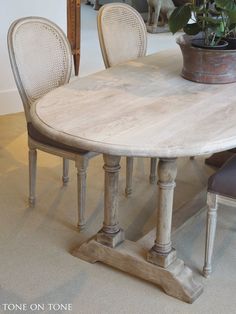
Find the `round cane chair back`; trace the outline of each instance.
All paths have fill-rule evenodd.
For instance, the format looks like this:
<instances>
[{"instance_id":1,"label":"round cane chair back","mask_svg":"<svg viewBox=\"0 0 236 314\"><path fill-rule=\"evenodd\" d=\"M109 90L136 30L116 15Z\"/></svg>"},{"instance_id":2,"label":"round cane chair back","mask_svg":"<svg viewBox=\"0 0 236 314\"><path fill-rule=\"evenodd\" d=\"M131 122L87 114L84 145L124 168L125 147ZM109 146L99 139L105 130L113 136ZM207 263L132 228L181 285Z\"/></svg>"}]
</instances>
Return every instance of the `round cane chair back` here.
<instances>
[{"instance_id":1,"label":"round cane chair back","mask_svg":"<svg viewBox=\"0 0 236 314\"><path fill-rule=\"evenodd\" d=\"M27 17L15 21L10 27L8 34L8 47L11 64L14 76L24 107L27 121L30 121L30 105L34 102L53 89L65 84L69 81L71 74L72 61L70 45L63 31L54 23L44 18L38 17Z\"/></svg>"},{"instance_id":2,"label":"round cane chair back","mask_svg":"<svg viewBox=\"0 0 236 314\"><path fill-rule=\"evenodd\" d=\"M147 37L146 27L140 14L133 8L127 4L117 3L113 3L111 4L107 4L101 7L98 14L98 31L100 44L105 65L107 68L115 65L124 62L146 55Z\"/></svg>"}]
</instances>

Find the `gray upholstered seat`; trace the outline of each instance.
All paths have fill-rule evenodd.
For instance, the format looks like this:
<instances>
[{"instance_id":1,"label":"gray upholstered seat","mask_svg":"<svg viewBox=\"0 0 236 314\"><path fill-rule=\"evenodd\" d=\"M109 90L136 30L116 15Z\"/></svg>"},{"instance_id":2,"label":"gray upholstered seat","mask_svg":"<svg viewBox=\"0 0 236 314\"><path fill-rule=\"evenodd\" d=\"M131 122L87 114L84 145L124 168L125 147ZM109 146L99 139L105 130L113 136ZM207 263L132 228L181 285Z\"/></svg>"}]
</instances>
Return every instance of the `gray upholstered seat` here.
<instances>
[{"instance_id":1,"label":"gray upholstered seat","mask_svg":"<svg viewBox=\"0 0 236 314\"><path fill-rule=\"evenodd\" d=\"M28 134L30 137L32 139L44 145L53 146L59 149L60 149L71 152L72 153L84 155L90 152L77 147L73 147L54 140L44 135L38 131L30 121L28 124L27 122L27 128Z\"/></svg>"},{"instance_id":2,"label":"gray upholstered seat","mask_svg":"<svg viewBox=\"0 0 236 314\"><path fill-rule=\"evenodd\" d=\"M218 171L209 178L208 183L207 206L208 204L207 218L206 235L205 254L205 258L203 270L204 277L208 277L212 271L212 258L217 218L217 208L219 202L228 204L232 199L236 199L236 155L233 155Z\"/></svg>"},{"instance_id":3,"label":"gray upholstered seat","mask_svg":"<svg viewBox=\"0 0 236 314\"><path fill-rule=\"evenodd\" d=\"M216 153L212 155L208 158L205 159L205 163L208 165L218 168L222 167L226 162L229 159L236 153L236 148L232 149L221 152Z\"/></svg>"},{"instance_id":4,"label":"gray upholstered seat","mask_svg":"<svg viewBox=\"0 0 236 314\"><path fill-rule=\"evenodd\" d=\"M214 174L209 178L208 183L208 192L214 193L220 195L227 197L234 198L236 198L236 155L234 155Z\"/></svg>"}]
</instances>

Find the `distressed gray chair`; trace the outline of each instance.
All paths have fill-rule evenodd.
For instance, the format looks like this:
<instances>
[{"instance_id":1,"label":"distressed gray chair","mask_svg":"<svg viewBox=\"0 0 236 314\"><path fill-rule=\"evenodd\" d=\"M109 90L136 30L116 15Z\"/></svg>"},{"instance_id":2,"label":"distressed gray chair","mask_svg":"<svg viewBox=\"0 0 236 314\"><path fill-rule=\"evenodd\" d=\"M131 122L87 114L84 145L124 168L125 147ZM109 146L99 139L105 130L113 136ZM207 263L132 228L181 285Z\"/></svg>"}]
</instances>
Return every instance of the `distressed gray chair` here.
<instances>
[{"instance_id":1,"label":"distressed gray chair","mask_svg":"<svg viewBox=\"0 0 236 314\"><path fill-rule=\"evenodd\" d=\"M203 271L203 275L208 278L212 271L212 258L214 243L216 227L217 219L217 211L218 203L221 203L235 206L236 194L236 156L234 155L214 174L209 178L208 183L207 206L208 204L207 219L206 234L205 253L205 257Z\"/></svg>"},{"instance_id":2,"label":"distressed gray chair","mask_svg":"<svg viewBox=\"0 0 236 314\"><path fill-rule=\"evenodd\" d=\"M99 9L97 20L99 40L105 67L108 68L124 62L144 56L146 54L147 42L147 33L145 24L140 14L135 9L128 5L123 3L111 3L103 6ZM127 196L132 193L133 157L127 157L126 166L126 187L125 191ZM157 158L151 158L150 175L150 183L156 183L156 174Z\"/></svg>"},{"instance_id":3,"label":"distressed gray chair","mask_svg":"<svg viewBox=\"0 0 236 314\"><path fill-rule=\"evenodd\" d=\"M67 83L70 78L72 65L70 44L62 30L52 22L46 19L37 17L27 17L15 21L10 27L8 34L8 43L9 55L13 72L17 87L23 103L27 124L28 136L29 158L29 202L32 207L35 203L36 166L37 154L37 149L63 158L63 184L67 183L69 179L68 175L69 165L68 159L74 160L77 168L78 192L78 226L81 230L85 225L84 215L86 188L86 171L89 159L97 154L64 144L52 139L41 133L35 128L31 121L31 115L30 111L31 105L47 93L56 88Z\"/></svg>"}]
</instances>

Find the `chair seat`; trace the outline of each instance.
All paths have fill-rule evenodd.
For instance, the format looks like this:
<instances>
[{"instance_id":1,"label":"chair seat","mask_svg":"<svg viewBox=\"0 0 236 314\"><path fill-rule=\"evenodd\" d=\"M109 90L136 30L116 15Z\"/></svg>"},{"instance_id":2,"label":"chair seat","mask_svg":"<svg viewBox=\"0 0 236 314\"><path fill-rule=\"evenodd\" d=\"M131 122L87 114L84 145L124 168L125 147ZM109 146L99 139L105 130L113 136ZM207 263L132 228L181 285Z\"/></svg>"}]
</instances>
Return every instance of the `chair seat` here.
<instances>
[{"instance_id":1,"label":"chair seat","mask_svg":"<svg viewBox=\"0 0 236 314\"><path fill-rule=\"evenodd\" d=\"M221 169L220 169L208 179L208 191L213 193L232 198L236 198L236 156L234 155L223 165Z\"/></svg>"},{"instance_id":2,"label":"chair seat","mask_svg":"<svg viewBox=\"0 0 236 314\"><path fill-rule=\"evenodd\" d=\"M208 158L205 159L205 163L208 165L218 168L221 168L226 162L227 161L235 154L236 154L236 149L234 148L235 149L227 150L222 152L216 153L212 155Z\"/></svg>"},{"instance_id":3,"label":"chair seat","mask_svg":"<svg viewBox=\"0 0 236 314\"><path fill-rule=\"evenodd\" d=\"M74 147L67 145L64 144L60 142L58 142L44 135L38 130L35 128L33 124L29 122L27 125L28 134L32 139L45 145L52 146L56 148L71 152L72 153L74 153L84 155L88 153L90 152L88 151Z\"/></svg>"}]
</instances>

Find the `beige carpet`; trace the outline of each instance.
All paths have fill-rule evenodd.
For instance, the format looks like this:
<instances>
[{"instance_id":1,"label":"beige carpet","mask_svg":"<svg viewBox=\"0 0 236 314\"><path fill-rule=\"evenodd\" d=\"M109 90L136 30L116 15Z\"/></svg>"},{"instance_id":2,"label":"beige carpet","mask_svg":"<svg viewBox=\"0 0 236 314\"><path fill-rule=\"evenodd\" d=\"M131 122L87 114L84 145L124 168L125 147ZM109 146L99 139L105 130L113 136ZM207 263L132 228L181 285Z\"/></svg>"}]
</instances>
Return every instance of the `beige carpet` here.
<instances>
[{"instance_id":1,"label":"beige carpet","mask_svg":"<svg viewBox=\"0 0 236 314\"><path fill-rule=\"evenodd\" d=\"M60 178L61 174L61 159L40 152L38 157L37 204L34 210L27 207L28 180L27 155L27 142L23 113L5 116L0 116L0 186L0 297L1 313L5 313L1 304L44 304L72 304L72 313L161 313L236 313L236 301L235 296L236 286L236 275L235 271L236 259L236 216L232 208L220 209L214 260L214 273L210 279L206 280L200 275L203 259L205 224L205 212L201 213L174 233L174 246L178 249L178 254L195 272L197 277L205 286L204 294L192 305L186 304L164 294L158 287L98 263L92 265L73 257L70 253L73 248L96 232L102 224L103 190L103 179L102 160L100 156L91 161L88 176L87 210L86 215L88 224L86 233L79 234L76 228L76 180L73 162L70 168L70 181L68 187L62 187ZM120 212L119 219L128 239L136 240L155 226L156 187L148 184L149 159L135 159L134 192L130 200L124 197L125 174L123 159L120 180ZM179 160L177 183L174 208L181 208L204 188L206 181L212 170L203 164L203 159L199 157L192 161L187 158ZM179 222L178 213L175 209L174 222ZM48 307L46 311L37 311L37 313L49 312ZM66 313L64 310L56 313Z\"/></svg>"}]
</instances>

